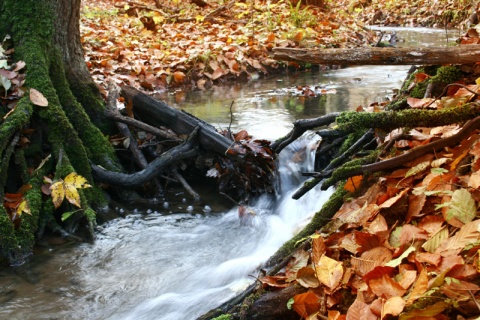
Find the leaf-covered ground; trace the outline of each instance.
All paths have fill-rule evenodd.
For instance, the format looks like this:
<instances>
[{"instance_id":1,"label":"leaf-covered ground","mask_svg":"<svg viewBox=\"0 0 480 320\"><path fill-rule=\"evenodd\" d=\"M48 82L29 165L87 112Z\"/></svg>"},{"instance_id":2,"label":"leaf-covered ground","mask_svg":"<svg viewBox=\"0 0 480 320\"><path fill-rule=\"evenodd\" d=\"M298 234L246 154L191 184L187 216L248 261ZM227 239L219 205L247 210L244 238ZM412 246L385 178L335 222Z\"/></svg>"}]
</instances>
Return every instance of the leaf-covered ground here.
<instances>
[{"instance_id":1,"label":"leaf-covered ground","mask_svg":"<svg viewBox=\"0 0 480 320\"><path fill-rule=\"evenodd\" d=\"M480 120L480 116L469 122L476 124L466 137L454 146L424 155L411 162L405 163L392 172L384 172L381 177L354 176L348 179L344 186L351 194L327 225L309 238L310 249L298 249L285 269L278 274L260 279L267 291L297 284L309 290L294 296L288 304L304 319L477 319L480 315L480 214ZM438 110L468 105L473 108L479 105L480 72L476 66L447 67L464 73L454 84L448 84L438 98L407 98L408 106L413 109ZM451 137L466 128L467 123L438 127L400 128L384 135L376 135L379 142L394 147L378 161L389 159L443 138ZM406 90L412 94L416 88L428 83L431 76L418 69ZM476 37L463 37L462 43L479 43L478 30L473 29L468 32ZM378 104L360 110L364 112L379 112ZM362 182L368 186L358 194Z\"/></svg>"},{"instance_id":2,"label":"leaf-covered ground","mask_svg":"<svg viewBox=\"0 0 480 320\"><path fill-rule=\"evenodd\" d=\"M271 50L276 47L320 47L331 48L371 46L377 43L377 35L364 27L371 23L390 25L441 25L445 22L457 24L465 19L471 7L468 1L418 1L409 4L405 1L314 1L322 6L304 6L296 1L282 0L277 1L257 0L232 1L212 0L207 1L145 0L135 2L106 0L83 0L81 23L82 39L88 65L96 82L105 87L108 78L114 79L119 84L127 84L150 92L180 86L190 89L207 89L214 83L250 79L276 72L283 72L286 67L295 68L300 66L294 63L285 64L271 59Z\"/></svg>"}]
</instances>

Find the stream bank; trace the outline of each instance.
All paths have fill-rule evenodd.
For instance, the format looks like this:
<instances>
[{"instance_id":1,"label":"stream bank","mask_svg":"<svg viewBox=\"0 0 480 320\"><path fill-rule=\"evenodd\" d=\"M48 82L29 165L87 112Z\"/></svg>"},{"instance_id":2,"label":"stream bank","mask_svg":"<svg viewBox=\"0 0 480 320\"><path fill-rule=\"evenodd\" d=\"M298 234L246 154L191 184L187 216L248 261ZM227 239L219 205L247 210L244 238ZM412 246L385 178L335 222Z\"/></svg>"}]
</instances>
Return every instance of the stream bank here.
<instances>
[{"instance_id":1,"label":"stream bank","mask_svg":"<svg viewBox=\"0 0 480 320\"><path fill-rule=\"evenodd\" d=\"M1 285L3 289L4 306L0 313L13 319L28 319L35 313L35 319L42 318L103 319L109 316L120 318L167 319L170 315L162 314L162 310L168 310L172 317L182 318L177 312L183 310L200 314L199 304L207 310L227 298L221 290L218 296L209 296L209 292L215 291L210 285L218 286L218 281L223 278L234 281L224 288L228 292L241 290L248 282L248 275L294 233L298 231L312 213L317 211L329 193L323 193L322 201L317 193L303 205L298 202L288 202L289 194L275 203L258 201L256 210L261 220L250 226L240 226L236 211L216 212L206 215L198 212L169 215L170 211L181 212L186 208L151 208L149 212L132 211L125 219L114 220L101 226L98 230L99 236L95 243L79 245L73 243L56 246L48 242L40 251L44 253L36 255L23 266L2 270ZM229 96L218 105L224 111L235 97L234 127L249 129L248 124L258 120L257 127L280 136L294 120L307 116L314 117L334 110L335 104L341 108L355 108L362 96L367 101L388 98L404 79L404 73L399 69L397 79L384 67L376 71L359 67L328 71L327 83L321 82L322 73L301 73L290 75L281 81L273 80L274 88L252 92L251 86L244 91L234 90L235 96ZM305 97L300 89L306 86L325 86L326 90L337 90L317 97ZM286 175L294 177L293 173L308 169L296 167L297 161L287 161ZM264 234L283 233L282 238L267 244L262 241ZM201 298L201 302L183 295L190 287ZM347 90L341 98L337 97L343 86L357 88L357 95ZM294 232L284 228L278 215L286 217L287 225L296 225ZM392 79L392 87L373 87L379 84L385 84L388 79ZM218 90L218 95L224 97L232 88ZM225 116L217 122L226 126L230 118ZM206 116L213 112L205 102ZM260 86L263 81L254 81L249 85ZM268 226L268 231L258 231L262 225ZM255 135L261 136L265 132L255 129ZM273 118L276 113L284 114L284 118ZM289 215L299 209L301 216ZM310 98L320 98L316 102L309 104ZM368 78L368 74L377 81L376 85ZM204 280L206 275L212 276L213 280ZM303 179L296 177L296 186ZM282 98L292 102L277 102ZM325 106L315 110L316 104ZM213 118L206 121L213 123L217 121ZM283 89L277 86L287 84ZM304 150L299 146L295 151ZM307 210L305 205L314 207ZM336 78L336 72L342 76ZM186 307L190 302L194 306Z\"/></svg>"}]
</instances>

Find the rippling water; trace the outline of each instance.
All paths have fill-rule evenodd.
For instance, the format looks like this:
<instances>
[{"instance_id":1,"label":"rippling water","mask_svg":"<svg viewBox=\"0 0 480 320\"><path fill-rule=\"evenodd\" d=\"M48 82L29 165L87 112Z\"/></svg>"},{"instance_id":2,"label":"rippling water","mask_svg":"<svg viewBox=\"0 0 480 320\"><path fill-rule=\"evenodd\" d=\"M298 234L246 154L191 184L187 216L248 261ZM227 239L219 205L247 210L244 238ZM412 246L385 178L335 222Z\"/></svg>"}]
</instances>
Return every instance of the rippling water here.
<instances>
[{"instance_id":1,"label":"rippling water","mask_svg":"<svg viewBox=\"0 0 480 320\"><path fill-rule=\"evenodd\" d=\"M236 208L226 212L199 213L166 215L160 208L150 208L149 213L136 211L125 218L111 221L98 227L98 238L94 244L66 244L58 246L46 243L25 265L0 270L0 319L191 319L220 304L248 285L259 266L306 223L314 212L319 210L332 191L313 190L297 201L291 200L291 194L303 179L297 173L312 169L312 144L316 138L312 136L297 142L281 154L282 163L280 167L284 192L275 199L265 197L258 199L252 207L255 214L247 224L240 224ZM251 81L247 84L213 88L207 92L175 93L164 94L163 98L170 104L183 109L221 128L246 129L257 138L276 139L287 133L296 119L317 117L334 111L349 110L391 97L394 89L400 86L408 70L408 66L367 66L307 73L296 73L281 77ZM420 41L420 45L430 45L445 41L444 31L423 30L420 37L409 29L396 31L400 36L411 42ZM302 90L307 87L325 93L314 97L303 96ZM299 154L304 156L302 162L297 161Z\"/></svg>"}]
</instances>

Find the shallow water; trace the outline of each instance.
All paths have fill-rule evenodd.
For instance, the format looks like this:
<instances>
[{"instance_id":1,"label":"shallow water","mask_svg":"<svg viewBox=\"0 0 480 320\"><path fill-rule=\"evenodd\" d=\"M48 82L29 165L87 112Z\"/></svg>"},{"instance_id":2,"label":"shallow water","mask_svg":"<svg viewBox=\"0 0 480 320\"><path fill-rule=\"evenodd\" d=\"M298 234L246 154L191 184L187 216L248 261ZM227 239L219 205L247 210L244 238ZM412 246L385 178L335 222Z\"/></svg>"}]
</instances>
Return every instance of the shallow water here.
<instances>
[{"instance_id":1,"label":"shallow water","mask_svg":"<svg viewBox=\"0 0 480 320\"><path fill-rule=\"evenodd\" d=\"M25 265L0 269L0 319L192 319L225 301L253 281L257 268L287 240L300 229L328 198L332 191L312 191L298 201L292 200L291 195L303 180L297 173L311 169L315 136L311 135L283 152L280 169L282 177L283 192L273 199L265 197L257 200L252 209L255 213L247 223L240 224L236 207L223 213L215 210L208 214L199 212L168 215L163 208L151 208L149 212L135 211L123 219L116 219L98 227L98 237L94 244L75 244L53 245L46 242ZM213 88L208 92L170 93L163 95L169 104L185 110L221 128L246 129L257 138L276 139L287 133L296 119L317 117L334 111L351 110L360 105L366 106L374 101L383 101L393 95L393 90L401 86L409 66L369 66L311 72L298 72L284 76L249 81L247 84ZM438 45L445 42L444 31L423 30L421 37L410 29L404 30L396 29L397 34L411 42L421 41L421 45ZM324 94L306 98L299 89L307 87ZM296 161L298 154L303 155L304 162ZM229 107L233 103L231 116Z\"/></svg>"}]
</instances>

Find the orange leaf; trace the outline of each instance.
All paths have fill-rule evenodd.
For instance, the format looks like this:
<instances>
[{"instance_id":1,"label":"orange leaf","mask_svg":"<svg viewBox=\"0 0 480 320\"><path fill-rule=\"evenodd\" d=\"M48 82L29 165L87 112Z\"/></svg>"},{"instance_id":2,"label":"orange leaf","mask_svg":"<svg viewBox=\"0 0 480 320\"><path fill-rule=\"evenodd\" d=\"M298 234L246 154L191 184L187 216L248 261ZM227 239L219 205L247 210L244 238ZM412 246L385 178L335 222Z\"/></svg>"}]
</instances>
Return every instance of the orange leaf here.
<instances>
[{"instance_id":1,"label":"orange leaf","mask_svg":"<svg viewBox=\"0 0 480 320\"><path fill-rule=\"evenodd\" d=\"M300 32L297 32L293 38L294 41L299 42L303 39L304 35L303 32L299 31Z\"/></svg>"},{"instance_id":2,"label":"orange leaf","mask_svg":"<svg viewBox=\"0 0 480 320\"><path fill-rule=\"evenodd\" d=\"M274 33L270 33L266 41L266 43L269 43L274 41L275 39L275 35Z\"/></svg>"},{"instance_id":3,"label":"orange leaf","mask_svg":"<svg viewBox=\"0 0 480 320\"><path fill-rule=\"evenodd\" d=\"M294 300L292 307L301 317L306 319L308 316L318 311L320 305L318 297L312 292L308 291L308 292L294 296L293 300Z\"/></svg>"},{"instance_id":4,"label":"orange leaf","mask_svg":"<svg viewBox=\"0 0 480 320\"><path fill-rule=\"evenodd\" d=\"M173 74L174 81L178 83L183 83L186 76L183 72L179 71L175 71Z\"/></svg>"},{"instance_id":5,"label":"orange leaf","mask_svg":"<svg viewBox=\"0 0 480 320\"><path fill-rule=\"evenodd\" d=\"M41 92L33 88L31 88L30 91L30 95L29 95L31 102L35 105L42 107L47 107L48 105L48 101Z\"/></svg>"},{"instance_id":6,"label":"orange leaf","mask_svg":"<svg viewBox=\"0 0 480 320\"><path fill-rule=\"evenodd\" d=\"M345 190L353 193L354 192L355 192L360 185L361 181L362 181L363 175L357 175L359 176L354 176L349 178L345 184L344 187Z\"/></svg>"},{"instance_id":7,"label":"orange leaf","mask_svg":"<svg viewBox=\"0 0 480 320\"><path fill-rule=\"evenodd\" d=\"M416 73L415 76L415 83L420 83L424 81L429 78L431 77L428 74L424 73L419 72L421 73Z\"/></svg>"}]
</instances>

